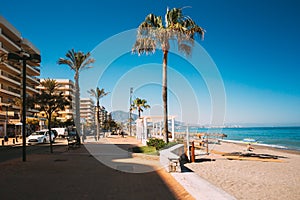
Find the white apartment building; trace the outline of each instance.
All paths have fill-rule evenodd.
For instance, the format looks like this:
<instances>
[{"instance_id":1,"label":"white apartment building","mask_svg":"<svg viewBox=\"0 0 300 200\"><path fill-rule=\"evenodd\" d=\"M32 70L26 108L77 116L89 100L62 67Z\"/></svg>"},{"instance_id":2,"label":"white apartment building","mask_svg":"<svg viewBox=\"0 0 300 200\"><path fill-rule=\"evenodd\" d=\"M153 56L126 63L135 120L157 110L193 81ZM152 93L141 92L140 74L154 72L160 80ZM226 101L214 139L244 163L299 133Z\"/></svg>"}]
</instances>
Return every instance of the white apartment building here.
<instances>
[{"instance_id":1,"label":"white apartment building","mask_svg":"<svg viewBox=\"0 0 300 200\"><path fill-rule=\"evenodd\" d=\"M4 18L0 15L0 136L3 136L3 132L7 125L11 124L15 124L20 122L20 115L21 105L15 102L21 102L22 82L22 72L23 66L21 62L13 62L7 60L7 53L13 53L21 55L21 51L31 54L40 54L40 51L32 44L26 39L22 37L20 32ZM27 72L26 81L26 93L30 96L34 96L39 92L34 88L40 84L38 78L36 77L40 75L39 63L37 64L28 60L26 64L26 74ZM37 111L29 108L27 114L28 117L33 117Z\"/></svg>"},{"instance_id":2,"label":"white apartment building","mask_svg":"<svg viewBox=\"0 0 300 200\"><path fill-rule=\"evenodd\" d=\"M84 121L86 125L91 126L95 124L95 105L94 101L90 98L81 98L80 101L80 118Z\"/></svg>"}]
</instances>

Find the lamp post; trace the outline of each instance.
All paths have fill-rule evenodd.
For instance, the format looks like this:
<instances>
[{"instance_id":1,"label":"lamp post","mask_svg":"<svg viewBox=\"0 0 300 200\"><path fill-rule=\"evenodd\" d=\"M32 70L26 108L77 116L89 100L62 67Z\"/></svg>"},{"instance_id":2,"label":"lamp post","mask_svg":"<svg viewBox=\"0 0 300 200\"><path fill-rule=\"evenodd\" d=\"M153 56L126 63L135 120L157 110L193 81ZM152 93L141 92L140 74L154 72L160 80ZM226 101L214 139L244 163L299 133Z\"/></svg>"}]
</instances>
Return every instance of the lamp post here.
<instances>
[{"instance_id":1,"label":"lamp post","mask_svg":"<svg viewBox=\"0 0 300 200\"><path fill-rule=\"evenodd\" d=\"M132 136L132 128L131 124L132 116L132 97L133 89L131 86L130 91L130 101L129 116L129 128L130 136Z\"/></svg>"},{"instance_id":2,"label":"lamp post","mask_svg":"<svg viewBox=\"0 0 300 200\"><path fill-rule=\"evenodd\" d=\"M4 138L6 138L7 134L7 128L8 114L8 106L6 106L6 115L5 119L4 132Z\"/></svg>"},{"instance_id":3,"label":"lamp post","mask_svg":"<svg viewBox=\"0 0 300 200\"><path fill-rule=\"evenodd\" d=\"M39 63L41 62L41 58L39 54L27 54L23 52L23 55L21 56L17 54L13 53L8 53L8 60L17 62L22 61L23 61L22 78L22 159L24 163L26 160L26 62L27 60L31 61L35 63Z\"/></svg>"}]
</instances>

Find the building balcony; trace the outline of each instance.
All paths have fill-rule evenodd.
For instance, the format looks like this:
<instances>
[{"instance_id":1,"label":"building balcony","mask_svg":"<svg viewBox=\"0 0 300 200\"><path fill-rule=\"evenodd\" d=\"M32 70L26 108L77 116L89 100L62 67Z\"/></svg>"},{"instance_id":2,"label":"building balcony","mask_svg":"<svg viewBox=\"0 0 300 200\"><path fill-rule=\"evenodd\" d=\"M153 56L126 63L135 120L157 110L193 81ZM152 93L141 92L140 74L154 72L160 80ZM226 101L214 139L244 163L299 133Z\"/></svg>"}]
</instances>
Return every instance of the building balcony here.
<instances>
[{"instance_id":1,"label":"building balcony","mask_svg":"<svg viewBox=\"0 0 300 200\"><path fill-rule=\"evenodd\" d=\"M28 40L24 38L23 39L21 43L21 45L23 49L24 50L29 53L32 54L39 54L40 56L40 51Z\"/></svg>"},{"instance_id":2,"label":"building balcony","mask_svg":"<svg viewBox=\"0 0 300 200\"><path fill-rule=\"evenodd\" d=\"M27 83L29 81L36 84L37 85L41 84L40 83L40 79L36 78L37 77L32 77L27 75Z\"/></svg>"},{"instance_id":3,"label":"building balcony","mask_svg":"<svg viewBox=\"0 0 300 200\"><path fill-rule=\"evenodd\" d=\"M0 27L2 27L6 29L7 34L11 35L10 36L10 37L14 37L16 40L20 40L21 39L21 35L19 31L4 18L1 15L0 17Z\"/></svg>"},{"instance_id":4,"label":"building balcony","mask_svg":"<svg viewBox=\"0 0 300 200\"><path fill-rule=\"evenodd\" d=\"M20 91L18 90L11 89L1 86L0 91L0 92L5 94L8 95L16 97L18 97L19 99L20 95Z\"/></svg>"},{"instance_id":5,"label":"building balcony","mask_svg":"<svg viewBox=\"0 0 300 200\"><path fill-rule=\"evenodd\" d=\"M39 93L39 91L35 89L34 90L34 86L31 86L27 85L26 88L26 90L30 91L30 93L37 94Z\"/></svg>"},{"instance_id":6,"label":"building balcony","mask_svg":"<svg viewBox=\"0 0 300 200\"><path fill-rule=\"evenodd\" d=\"M21 51L21 49L15 42L11 40L9 36L5 33L4 33L2 28L0 28L0 39L5 46L7 46L8 49L5 50L10 50L12 52L16 52Z\"/></svg>"},{"instance_id":7,"label":"building balcony","mask_svg":"<svg viewBox=\"0 0 300 200\"><path fill-rule=\"evenodd\" d=\"M27 74L31 76L39 76L40 74L40 69L38 67L32 66L31 66L27 64Z\"/></svg>"},{"instance_id":8,"label":"building balcony","mask_svg":"<svg viewBox=\"0 0 300 200\"><path fill-rule=\"evenodd\" d=\"M69 114L73 115L73 111L69 109L67 109L63 111L58 111L58 114Z\"/></svg>"},{"instance_id":9,"label":"building balcony","mask_svg":"<svg viewBox=\"0 0 300 200\"><path fill-rule=\"evenodd\" d=\"M21 85L20 80L16 77L14 77L0 70L0 80L3 84L8 85L13 85L15 87L20 87Z\"/></svg>"},{"instance_id":10,"label":"building balcony","mask_svg":"<svg viewBox=\"0 0 300 200\"><path fill-rule=\"evenodd\" d=\"M3 63L0 64L2 69L8 72L9 73L14 74L12 75L20 76L21 73L20 68L17 67L13 65L8 65L8 64L3 62Z\"/></svg>"}]
</instances>

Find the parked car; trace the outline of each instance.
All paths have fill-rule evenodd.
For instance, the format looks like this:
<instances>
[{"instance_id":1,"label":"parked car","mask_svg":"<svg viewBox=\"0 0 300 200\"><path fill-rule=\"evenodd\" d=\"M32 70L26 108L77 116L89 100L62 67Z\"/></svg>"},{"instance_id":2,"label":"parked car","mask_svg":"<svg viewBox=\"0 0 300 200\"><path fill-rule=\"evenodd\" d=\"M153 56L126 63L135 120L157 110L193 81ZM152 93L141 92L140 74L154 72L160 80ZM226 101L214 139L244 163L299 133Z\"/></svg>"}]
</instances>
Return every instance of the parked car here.
<instances>
[{"instance_id":1,"label":"parked car","mask_svg":"<svg viewBox=\"0 0 300 200\"><path fill-rule=\"evenodd\" d=\"M49 134L49 130L42 130L34 132L27 138L27 142L28 144L35 143L49 143L50 141ZM54 142L55 140L55 134L52 130L51 132L51 141Z\"/></svg>"},{"instance_id":2,"label":"parked car","mask_svg":"<svg viewBox=\"0 0 300 200\"><path fill-rule=\"evenodd\" d=\"M57 137L61 138L65 138L68 134L68 132L67 128L52 128L50 129L57 132Z\"/></svg>"}]
</instances>

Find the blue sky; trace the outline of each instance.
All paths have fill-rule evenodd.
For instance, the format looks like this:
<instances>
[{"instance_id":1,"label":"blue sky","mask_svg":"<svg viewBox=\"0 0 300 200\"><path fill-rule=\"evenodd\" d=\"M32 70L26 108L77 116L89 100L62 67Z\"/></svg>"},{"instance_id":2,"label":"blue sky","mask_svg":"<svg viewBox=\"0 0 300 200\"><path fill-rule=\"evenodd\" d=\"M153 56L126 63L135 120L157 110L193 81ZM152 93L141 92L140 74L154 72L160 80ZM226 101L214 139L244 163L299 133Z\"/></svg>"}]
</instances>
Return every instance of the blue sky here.
<instances>
[{"instance_id":1,"label":"blue sky","mask_svg":"<svg viewBox=\"0 0 300 200\"><path fill-rule=\"evenodd\" d=\"M300 3L296 0L213 0L209 1L195 0L127 0L104 1L92 0L81 1L73 0L72 2L59 0L45 1L30 0L26 1L12 0L1 2L0 14L18 29L24 37L28 39L40 49L42 55L41 78L66 78L73 79L73 72L66 67L57 65L56 61L72 48L86 52L94 50L102 42L124 31L136 28L148 13L153 13L159 15L164 15L166 8L192 6L184 9L184 13L192 18L207 31L204 41L198 41L206 51L217 67L224 83L226 98L226 108L225 123L249 123L275 125L288 125L295 124L300 125L300 67L300 61L299 57L300 47L299 35ZM148 99L153 108L144 114L156 114L160 112L161 94L159 83L160 77L159 65L161 61L161 52L157 51L156 55L139 57L129 53L118 58L108 67L106 73L99 81L99 86L111 91L111 95L102 100L102 104L111 111L117 108L127 110L129 89L124 86L134 78L142 80L153 76L156 80L139 88L135 89L134 96ZM174 89L170 93L170 113L187 122L204 124L211 122L213 105L211 95L203 79L184 59L174 55L169 55L170 75L169 87ZM95 66L95 70L101 68L105 58L98 57ZM184 90L188 87L192 90L185 95L179 93ZM116 51L117 45L106 51L110 53ZM123 96L118 91L126 91ZM184 84L175 85L179 82ZM86 89L82 92L84 96ZM149 63L154 64L149 67Z\"/></svg>"}]
</instances>

